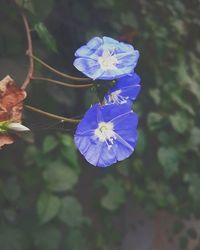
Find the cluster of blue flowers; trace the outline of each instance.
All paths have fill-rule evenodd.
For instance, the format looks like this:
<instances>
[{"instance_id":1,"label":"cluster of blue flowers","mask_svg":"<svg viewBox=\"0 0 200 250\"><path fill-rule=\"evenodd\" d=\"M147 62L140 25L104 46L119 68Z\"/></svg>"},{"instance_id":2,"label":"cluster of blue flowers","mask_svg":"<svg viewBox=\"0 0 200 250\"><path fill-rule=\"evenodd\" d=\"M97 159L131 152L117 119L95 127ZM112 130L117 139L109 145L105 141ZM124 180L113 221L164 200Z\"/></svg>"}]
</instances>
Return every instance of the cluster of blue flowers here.
<instances>
[{"instance_id":1,"label":"cluster of blue flowers","mask_svg":"<svg viewBox=\"0 0 200 250\"><path fill-rule=\"evenodd\" d=\"M103 80L116 80L115 84L104 96L103 104L98 103L93 105L86 113L78 126L75 135L75 142L78 149L88 162L95 166L102 167L106 167L125 159L131 155L136 145L137 137L137 129L138 117L132 110L132 102L136 99L141 87L141 78L134 72L139 56L139 52L133 48L133 46L113 39L108 37L94 37L85 45L79 48L75 53L76 58L73 65L80 71L90 78L94 80L98 79Z\"/></svg>"}]
</instances>

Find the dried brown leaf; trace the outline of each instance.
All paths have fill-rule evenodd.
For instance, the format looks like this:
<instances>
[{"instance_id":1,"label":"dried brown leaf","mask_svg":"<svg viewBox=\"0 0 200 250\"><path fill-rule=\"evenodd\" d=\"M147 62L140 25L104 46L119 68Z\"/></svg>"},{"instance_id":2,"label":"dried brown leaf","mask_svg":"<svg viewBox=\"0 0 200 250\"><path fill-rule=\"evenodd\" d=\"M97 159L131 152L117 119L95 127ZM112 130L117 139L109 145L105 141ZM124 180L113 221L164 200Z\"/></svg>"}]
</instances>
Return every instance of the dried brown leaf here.
<instances>
[{"instance_id":1,"label":"dried brown leaf","mask_svg":"<svg viewBox=\"0 0 200 250\"><path fill-rule=\"evenodd\" d=\"M3 80L0 81L0 122L7 121L18 123L21 123L22 116L23 102L23 101L26 97L26 92L19 87L18 87L14 81L10 76L6 76ZM6 144L10 144L14 142L15 138L11 135L7 134L0 134L0 147Z\"/></svg>"}]
</instances>

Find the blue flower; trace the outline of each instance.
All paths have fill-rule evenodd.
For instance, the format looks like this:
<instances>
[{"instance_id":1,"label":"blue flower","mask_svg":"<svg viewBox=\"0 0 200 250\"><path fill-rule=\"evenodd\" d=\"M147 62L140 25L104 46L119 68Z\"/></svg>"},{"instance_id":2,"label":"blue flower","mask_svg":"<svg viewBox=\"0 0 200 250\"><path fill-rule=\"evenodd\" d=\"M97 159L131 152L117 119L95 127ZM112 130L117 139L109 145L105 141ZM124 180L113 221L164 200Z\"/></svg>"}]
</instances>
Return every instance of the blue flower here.
<instances>
[{"instance_id":1,"label":"blue flower","mask_svg":"<svg viewBox=\"0 0 200 250\"><path fill-rule=\"evenodd\" d=\"M106 104L113 104L111 103L119 104L130 103L131 105L133 100L134 101L139 93L141 88L140 81L141 83L141 78L135 73L128 75L123 77L118 80L114 86L114 87L109 90L108 94L105 95L104 100Z\"/></svg>"},{"instance_id":2,"label":"blue flower","mask_svg":"<svg viewBox=\"0 0 200 250\"><path fill-rule=\"evenodd\" d=\"M95 166L102 167L106 167L111 165L117 162L125 159L131 155L136 145L137 135L137 131L136 131L138 120L137 115L131 110L129 105L125 104L119 105L114 104L110 105L101 106L100 104L96 104L88 110L78 126L75 135L75 143L77 147L81 153L86 159L90 163Z\"/></svg>"},{"instance_id":3,"label":"blue flower","mask_svg":"<svg viewBox=\"0 0 200 250\"><path fill-rule=\"evenodd\" d=\"M74 62L74 66L80 71L86 75L94 80L96 79L109 80L116 79L124 76L132 72L136 66L139 56L139 51L134 49L132 45L126 44L122 42L118 42L118 41L108 37L104 37L102 38L98 37L94 37L85 45L79 48L75 53L76 58Z\"/></svg>"}]
</instances>

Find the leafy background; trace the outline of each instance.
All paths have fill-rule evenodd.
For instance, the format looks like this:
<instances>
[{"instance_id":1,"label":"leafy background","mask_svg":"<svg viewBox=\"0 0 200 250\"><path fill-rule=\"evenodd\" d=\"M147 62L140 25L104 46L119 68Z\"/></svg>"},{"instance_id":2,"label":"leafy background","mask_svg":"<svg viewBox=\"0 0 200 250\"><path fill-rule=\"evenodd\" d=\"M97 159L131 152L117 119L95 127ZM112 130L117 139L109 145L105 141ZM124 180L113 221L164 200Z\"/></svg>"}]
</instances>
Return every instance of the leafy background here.
<instances>
[{"instance_id":1,"label":"leafy background","mask_svg":"<svg viewBox=\"0 0 200 250\"><path fill-rule=\"evenodd\" d=\"M16 0L25 10L31 26L35 54L60 70L79 75L72 65L75 50L92 36L99 35L107 35L134 44L141 54L137 71L142 77L142 91L133 108L140 116L138 145L133 156L123 162L106 169L100 169L89 166L76 150L73 141L74 126L57 123L32 113L24 111L25 124L33 129L34 139L28 138L28 142L20 140L12 146L4 147L0 152L0 245L2 250L58 250L62 249L77 250L93 249L98 250L120 249L126 233L123 216L125 208L131 199L151 217L157 215L161 209L176 217L171 235L178 235L183 229L183 219L200 218L200 174L199 170L200 156L200 87L199 83L200 75L200 45L199 38L200 22L199 18L200 4L198 0L185 1L181 0L154 1L136 0L95 0L76 1L68 0ZM0 51L1 79L8 73L20 84L24 78L27 67L27 58L25 58L26 38L23 25L18 10L12 1L0 0ZM90 105L97 100L93 90L76 90L66 89L41 82L34 81L29 85L27 103L52 112L70 117L81 117ZM198 231L191 227L180 237L177 249L200 249ZM35 74L58 79L54 75L37 64ZM195 247L189 248L189 239L196 239ZM145 235L140 235L142 241Z\"/></svg>"}]
</instances>

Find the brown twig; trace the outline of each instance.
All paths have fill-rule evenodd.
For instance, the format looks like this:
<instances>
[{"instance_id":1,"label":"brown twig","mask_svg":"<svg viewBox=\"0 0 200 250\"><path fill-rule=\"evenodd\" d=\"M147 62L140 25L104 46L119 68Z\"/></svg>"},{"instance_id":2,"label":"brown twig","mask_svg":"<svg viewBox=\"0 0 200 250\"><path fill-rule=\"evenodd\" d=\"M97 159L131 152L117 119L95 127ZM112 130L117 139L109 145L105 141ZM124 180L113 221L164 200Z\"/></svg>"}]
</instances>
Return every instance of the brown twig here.
<instances>
[{"instance_id":1,"label":"brown twig","mask_svg":"<svg viewBox=\"0 0 200 250\"><path fill-rule=\"evenodd\" d=\"M32 77L32 80L38 80L45 81L49 83L54 83L65 87L72 88L86 88L91 87L94 85L92 84L80 84L82 85L78 84L77 85L75 84L71 84L56 80L50 79L52 78L38 77Z\"/></svg>"},{"instance_id":2,"label":"brown twig","mask_svg":"<svg viewBox=\"0 0 200 250\"><path fill-rule=\"evenodd\" d=\"M29 57L29 66L28 70L27 75L21 87L22 89L26 89L28 85L29 84L33 74L34 68L34 62L32 57L33 51L31 35L31 33L27 18L23 11L18 4L16 0L15 2L18 7L19 7L20 11L24 24L27 38L28 44L28 48L26 52L26 53Z\"/></svg>"},{"instance_id":3,"label":"brown twig","mask_svg":"<svg viewBox=\"0 0 200 250\"><path fill-rule=\"evenodd\" d=\"M25 108L29 109L28 110L36 112L42 115L46 116L55 120L56 120L67 122L74 123L78 123L81 121L77 119L68 118L61 116L57 115L44 111L40 109L38 109L34 107L27 105L25 105Z\"/></svg>"},{"instance_id":4,"label":"brown twig","mask_svg":"<svg viewBox=\"0 0 200 250\"><path fill-rule=\"evenodd\" d=\"M78 77L72 76L59 71L55 69L43 61L37 57L33 55L31 55L31 56L34 60L38 62L42 65L47 68L51 71L58 75L66 78L70 80L79 81L91 81L91 79L90 78Z\"/></svg>"},{"instance_id":5,"label":"brown twig","mask_svg":"<svg viewBox=\"0 0 200 250\"><path fill-rule=\"evenodd\" d=\"M29 26L27 18L23 11L16 0L14 0L15 3L18 7L24 23L26 33L28 44L28 48L26 52L29 58L29 66L27 75L21 87L22 89L26 89L32 78L34 69L34 60L35 60L53 72L57 74L70 80L81 81L91 81L91 79L89 78L85 78L77 77L66 74L63 73L55 69L40 59L33 55L33 49L31 35L31 30Z\"/></svg>"}]
</instances>

